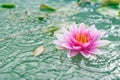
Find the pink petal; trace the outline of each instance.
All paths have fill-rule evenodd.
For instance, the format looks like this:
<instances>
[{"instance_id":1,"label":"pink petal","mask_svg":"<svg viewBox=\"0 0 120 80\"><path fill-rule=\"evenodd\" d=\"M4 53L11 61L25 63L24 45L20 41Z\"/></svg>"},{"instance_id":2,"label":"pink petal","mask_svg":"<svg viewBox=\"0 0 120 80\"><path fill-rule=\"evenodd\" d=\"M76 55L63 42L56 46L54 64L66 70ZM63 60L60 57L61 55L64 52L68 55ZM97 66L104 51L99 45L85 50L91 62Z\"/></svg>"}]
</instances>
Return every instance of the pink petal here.
<instances>
[{"instance_id":1,"label":"pink petal","mask_svg":"<svg viewBox=\"0 0 120 80\"><path fill-rule=\"evenodd\" d=\"M77 50L81 50L81 46L73 46L73 49Z\"/></svg>"},{"instance_id":2,"label":"pink petal","mask_svg":"<svg viewBox=\"0 0 120 80\"><path fill-rule=\"evenodd\" d=\"M99 38L101 39L105 34L105 32L101 30L99 30L100 32Z\"/></svg>"},{"instance_id":3,"label":"pink petal","mask_svg":"<svg viewBox=\"0 0 120 80\"><path fill-rule=\"evenodd\" d=\"M76 24L74 22L70 27L70 31L72 34L73 35L77 34L78 33L78 29Z\"/></svg>"},{"instance_id":4,"label":"pink petal","mask_svg":"<svg viewBox=\"0 0 120 80\"><path fill-rule=\"evenodd\" d=\"M62 40L63 38L66 42L67 43L71 44L72 46L71 36L70 32L66 29L64 28L60 29L62 30L63 34L62 33L63 37Z\"/></svg>"},{"instance_id":5,"label":"pink petal","mask_svg":"<svg viewBox=\"0 0 120 80\"><path fill-rule=\"evenodd\" d=\"M99 31L101 30L97 31L93 36L93 39L91 40L95 41L99 40L104 36L105 32L103 31Z\"/></svg>"},{"instance_id":6,"label":"pink petal","mask_svg":"<svg viewBox=\"0 0 120 80\"><path fill-rule=\"evenodd\" d=\"M98 47L98 43L94 42L90 42L90 43L86 48L90 50L94 49Z\"/></svg>"},{"instance_id":7,"label":"pink petal","mask_svg":"<svg viewBox=\"0 0 120 80\"><path fill-rule=\"evenodd\" d=\"M101 54L101 51L99 49L95 48L96 49L92 49L89 53L94 54Z\"/></svg>"},{"instance_id":8,"label":"pink petal","mask_svg":"<svg viewBox=\"0 0 120 80\"><path fill-rule=\"evenodd\" d=\"M97 47L102 47L107 45L111 43L110 41L106 40L101 40L97 42Z\"/></svg>"},{"instance_id":9,"label":"pink petal","mask_svg":"<svg viewBox=\"0 0 120 80\"><path fill-rule=\"evenodd\" d=\"M89 58L90 57L90 53L89 53L85 51L80 51L80 52L84 57Z\"/></svg>"},{"instance_id":10,"label":"pink petal","mask_svg":"<svg viewBox=\"0 0 120 80\"><path fill-rule=\"evenodd\" d=\"M54 40L53 43L57 45L66 49L71 49L73 48L66 43L61 42L57 40Z\"/></svg>"},{"instance_id":11,"label":"pink petal","mask_svg":"<svg viewBox=\"0 0 120 80\"><path fill-rule=\"evenodd\" d=\"M74 46L80 46L80 43L72 36L71 35L71 40Z\"/></svg>"},{"instance_id":12,"label":"pink petal","mask_svg":"<svg viewBox=\"0 0 120 80\"><path fill-rule=\"evenodd\" d=\"M64 37L60 34L55 34L55 35L59 41L64 42L65 42L65 41Z\"/></svg>"},{"instance_id":13,"label":"pink petal","mask_svg":"<svg viewBox=\"0 0 120 80\"><path fill-rule=\"evenodd\" d=\"M81 23L79 27L80 29L79 28L79 33L82 33L80 34L85 33L86 30L85 25L84 23Z\"/></svg>"},{"instance_id":14,"label":"pink petal","mask_svg":"<svg viewBox=\"0 0 120 80\"><path fill-rule=\"evenodd\" d=\"M69 31L64 27L60 30L62 30L63 34L69 34Z\"/></svg>"},{"instance_id":15,"label":"pink petal","mask_svg":"<svg viewBox=\"0 0 120 80\"><path fill-rule=\"evenodd\" d=\"M85 42L82 46L85 48L89 46L90 44L90 42L86 43Z\"/></svg>"},{"instance_id":16,"label":"pink petal","mask_svg":"<svg viewBox=\"0 0 120 80\"><path fill-rule=\"evenodd\" d=\"M72 40L72 36L69 34L64 34L63 36L67 43L69 43L71 46L73 44L71 38Z\"/></svg>"},{"instance_id":17,"label":"pink petal","mask_svg":"<svg viewBox=\"0 0 120 80\"><path fill-rule=\"evenodd\" d=\"M78 51L70 50L67 56L70 58L77 55L78 54L80 53Z\"/></svg>"},{"instance_id":18,"label":"pink petal","mask_svg":"<svg viewBox=\"0 0 120 80\"><path fill-rule=\"evenodd\" d=\"M89 32L91 37L97 32L97 30L95 26L96 25L91 25L88 29L87 31Z\"/></svg>"},{"instance_id":19,"label":"pink petal","mask_svg":"<svg viewBox=\"0 0 120 80\"><path fill-rule=\"evenodd\" d=\"M65 43L63 44L61 44L61 46L67 49L74 49L72 47Z\"/></svg>"},{"instance_id":20,"label":"pink petal","mask_svg":"<svg viewBox=\"0 0 120 80\"><path fill-rule=\"evenodd\" d=\"M63 42L57 41L59 40L54 40L53 43L58 45L62 43Z\"/></svg>"}]
</instances>

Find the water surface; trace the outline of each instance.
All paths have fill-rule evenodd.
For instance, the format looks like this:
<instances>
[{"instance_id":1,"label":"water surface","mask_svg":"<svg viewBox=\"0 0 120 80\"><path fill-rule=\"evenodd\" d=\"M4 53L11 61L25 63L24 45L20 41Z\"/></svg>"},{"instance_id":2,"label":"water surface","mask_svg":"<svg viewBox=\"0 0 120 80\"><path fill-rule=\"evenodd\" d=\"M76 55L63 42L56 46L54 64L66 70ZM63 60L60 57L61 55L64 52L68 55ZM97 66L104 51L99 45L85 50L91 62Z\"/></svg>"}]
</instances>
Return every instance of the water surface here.
<instances>
[{"instance_id":1,"label":"water surface","mask_svg":"<svg viewBox=\"0 0 120 80\"><path fill-rule=\"evenodd\" d=\"M16 8L12 9L4 9L0 8L0 80L119 80L120 78L120 64L119 66L120 60L120 50L119 52L120 46L120 27L119 29L120 19L118 18L111 17L107 16L103 16L95 11L100 7L100 4L93 4L91 5L85 4L81 6L77 6L75 1L73 0L40 0L12 0L10 1L14 3L17 5ZM102 29L106 31L106 34L103 39L106 39L111 41L112 42L109 46L105 47L105 51L103 51L104 55L100 55L95 59L88 59L84 58L79 55L72 59L67 58L67 51L63 51L59 50L56 49L52 42L55 38L53 35L52 37L50 32L46 32L47 28L50 26L60 27L67 26L74 22L79 23L83 22L88 25L90 25L95 24L98 29ZM41 11L40 11L39 7L42 3L52 6L56 9L56 11L48 14L48 15L46 19L42 21L38 20L38 17L42 15L42 16L47 14L46 13ZM34 57L32 54L37 47L39 47L40 46L44 46L45 50L41 55ZM0 3L9 2L11 2L8 0L0 0Z\"/></svg>"}]
</instances>

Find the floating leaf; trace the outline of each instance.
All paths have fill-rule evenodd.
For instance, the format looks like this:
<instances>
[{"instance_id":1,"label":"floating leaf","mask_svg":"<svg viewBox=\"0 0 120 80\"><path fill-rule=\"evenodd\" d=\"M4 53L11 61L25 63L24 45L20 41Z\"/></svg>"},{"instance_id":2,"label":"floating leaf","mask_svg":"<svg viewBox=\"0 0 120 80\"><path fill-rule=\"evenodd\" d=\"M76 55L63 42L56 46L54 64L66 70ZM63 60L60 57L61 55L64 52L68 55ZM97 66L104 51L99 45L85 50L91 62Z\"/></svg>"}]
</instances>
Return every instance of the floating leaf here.
<instances>
[{"instance_id":1,"label":"floating leaf","mask_svg":"<svg viewBox=\"0 0 120 80\"><path fill-rule=\"evenodd\" d=\"M89 4L93 3L89 0L78 0L77 3L78 5L85 4Z\"/></svg>"},{"instance_id":2,"label":"floating leaf","mask_svg":"<svg viewBox=\"0 0 120 80\"><path fill-rule=\"evenodd\" d=\"M45 49L43 46L39 46L41 47L36 48L34 52L33 53L34 56L37 56L41 54Z\"/></svg>"},{"instance_id":3,"label":"floating leaf","mask_svg":"<svg viewBox=\"0 0 120 80\"><path fill-rule=\"evenodd\" d=\"M102 0L77 0L77 3L78 5L85 4L98 3L102 2L100 1Z\"/></svg>"},{"instance_id":4,"label":"floating leaf","mask_svg":"<svg viewBox=\"0 0 120 80\"><path fill-rule=\"evenodd\" d=\"M60 28L53 26L51 26L49 27L47 32L49 32L54 33L55 31L59 29Z\"/></svg>"},{"instance_id":5,"label":"floating leaf","mask_svg":"<svg viewBox=\"0 0 120 80\"><path fill-rule=\"evenodd\" d=\"M92 2L97 3L101 2L101 0L89 0Z\"/></svg>"},{"instance_id":6,"label":"floating leaf","mask_svg":"<svg viewBox=\"0 0 120 80\"><path fill-rule=\"evenodd\" d=\"M46 5L47 4L43 4L41 5L40 6L40 10L46 12L54 12L56 10L50 6Z\"/></svg>"},{"instance_id":7,"label":"floating leaf","mask_svg":"<svg viewBox=\"0 0 120 80\"><path fill-rule=\"evenodd\" d=\"M53 36L54 32L60 28L53 26L48 27L45 31L45 32L50 33L51 33L51 36Z\"/></svg>"},{"instance_id":8,"label":"floating leaf","mask_svg":"<svg viewBox=\"0 0 120 80\"><path fill-rule=\"evenodd\" d=\"M77 0L77 4L78 3L82 0Z\"/></svg>"},{"instance_id":9,"label":"floating leaf","mask_svg":"<svg viewBox=\"0 0 120 80\"><path fill-rule=\"evenodd\" d=\"M45 21L45 19L49 16L46 14L44 15L42 15L38 16L38 20L41 21Z\"/></svg>"},{"instance_id":10,"label":"floating leaf","mask_svg":"<svg viewBox=\"0 0 120 80\"><path fill-rule=\"evenodd\" d=\"M118 4L119 6L120 0L103 0L102 5L103 6L112 6L116 7Z\"/></svg>"},{"instance_id":11,"label":"floating leaf","mask_svg":"<svg viewBox=\"0 0 120 80\"><path fill-rule=\"evenodd\" d=\"M40 16L37 18L41 21L45 20L44 19L44 17Z\"/></svg>"},{"instance_id":12,"label":"floating leaf","mask_svg":"<svg viewBox=\"0 0 120 80\"><path fill-rule=\"evenodd\" d=\"M0 5L2 6L0 7L5 8L9 8L7 9L15 8L17 6L13 3L4 3Z\"/></svg>"},{"instance_id":13,"label":"floating leaf","mask_svg":"<svg viewBox=\"0 0 120 80\"><path fill-rule=\"evenodd\" d=\"M118 15L120 18L120 11L118 11Z\"/></svg>"}]
</instances>

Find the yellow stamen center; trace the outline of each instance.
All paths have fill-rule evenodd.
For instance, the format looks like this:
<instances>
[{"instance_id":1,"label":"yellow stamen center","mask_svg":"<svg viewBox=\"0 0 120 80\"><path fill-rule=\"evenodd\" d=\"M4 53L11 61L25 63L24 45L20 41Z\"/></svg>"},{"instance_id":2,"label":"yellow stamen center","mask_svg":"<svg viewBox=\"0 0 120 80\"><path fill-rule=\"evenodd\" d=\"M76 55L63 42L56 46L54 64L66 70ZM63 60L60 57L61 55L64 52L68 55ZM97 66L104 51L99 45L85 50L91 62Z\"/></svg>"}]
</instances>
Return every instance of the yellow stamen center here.
<instances>
[{"instance_id":1,"label":"yellow stamen center","mask_svg":"<svg viewBox=\"0 0 120 80\"><path fill-rule=\"evenodd\" d=\"M79 32L76 36L76 40L79 42L86 43L90 41L90 36L85 34L86 33L79 34Z\"/></svg>"}]
</instances>

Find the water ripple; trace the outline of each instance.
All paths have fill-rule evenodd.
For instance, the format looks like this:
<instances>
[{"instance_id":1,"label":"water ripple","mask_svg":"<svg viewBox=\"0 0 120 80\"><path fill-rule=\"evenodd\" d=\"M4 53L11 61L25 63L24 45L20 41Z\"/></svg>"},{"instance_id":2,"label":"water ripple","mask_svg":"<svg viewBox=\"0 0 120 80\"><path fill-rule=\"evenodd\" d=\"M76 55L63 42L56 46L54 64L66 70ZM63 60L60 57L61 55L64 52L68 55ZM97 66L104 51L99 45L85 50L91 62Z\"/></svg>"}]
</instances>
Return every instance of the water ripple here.
<instances>
[{"instance_id":1,"label":"water ripple","mask_svg":"<svg viewBox=\"0 0 120 80\"><path fill-rule=\"evenodd\" d=\"M0 68L0 76L1 80L33 80L87 80L119 80L120 78L120 58L119 60L120 54L119 55L120 51L119 52L120 46L120 34L119 21L115 21L115 19L104 17L103 16L96 13L96 8L92 9L94 5L89 5L85 6L85 8L76 6L76 3L73 1L69 1L68 0L69 4L68 6L64 1L65 0L60 0L61 3L59 5L58 1L52 6L56 5L57 9L58 10L54 13L50 13L47 17L45 22L44 23L40 23L37 19L39 15L44 14L38 10L38 5L45 2L49 4L50 6L53 1L43 0L45 1L33 1L35 0L28 1L30 0L21 1L11 0L17 2L19 6L15 9L6 11L4 16L1 16L0 23L0 31L1 29L0 36ZM79 58L70 59L66 56L68 52L69 51L65 51L56 49L52 42L54 38L53 36L49 36L49 33L46 33L41 30L43 29L47 29L49 25L56 26L68 26L65 24L73 23L71 22L75 22L79 23L83 22L88 24L96 24L97 29L101 29L106 30L106 34L104 38L110 40L111 44L106 47L105 46L105 51L103 51L104 55L98 55L96 59L87 59L80 56L76 56ZM40 46L44 46L45 47L45 51L41 55L34 57L32 54L35 49ZM115 22L115 24L112 23Z\"/></svg>"}]
</instances>

